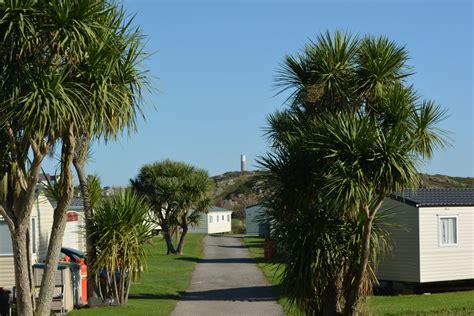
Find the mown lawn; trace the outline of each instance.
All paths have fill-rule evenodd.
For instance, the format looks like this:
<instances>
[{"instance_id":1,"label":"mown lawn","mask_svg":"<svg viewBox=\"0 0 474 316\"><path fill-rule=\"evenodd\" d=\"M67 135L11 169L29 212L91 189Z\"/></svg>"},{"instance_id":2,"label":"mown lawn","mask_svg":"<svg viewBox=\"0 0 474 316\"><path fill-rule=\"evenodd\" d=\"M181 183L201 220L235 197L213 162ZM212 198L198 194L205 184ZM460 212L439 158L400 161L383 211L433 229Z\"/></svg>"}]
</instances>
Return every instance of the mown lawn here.
<instances>
[{"instance_id":1,"label":"mown lawn","mask_svg":"<svg viewBox=\"0 0 474 316\"><path fill-rule=\"evenodd\" d=\"M374 296L369 298L368 303L368 310L375 315L474 315L474 291L465 291L463 292L455 292L425 295L382 296Z\"/></svg>"},{"instance_id":2,"label":"mown lawn","mask_svg":"<svg viewBox=\"0 0 474 316\"><path fill-rule=\"evenodd\" d=\"M148 258L147 261L147 271L142 274L140 281L132 284L131 289L131 297L127 306L114 307L88 308L73 311L67 315L134 315L138 316L145 315L168 315L173 311L182 292L188 287L197 259L201 258L202 252L202 244L203 234L189 234L186 241L185 248L185 255L181 256L166 255L166 246L164 242L161 238L155 238L152 245L147 245Z\"/></svg>"},{"instance_id":3,"label":"mown lawn","mask_svg":"<svg viewBox=\"0 0 474 316\"><path fill-rule=\"evenodd\" d=\"M369 298L364 310L366 315L402 315L406 316L411 315L474 315L474 291L466 291L464 292L456 292L427 295L380 296L373 296ZM245 236L243 239L250 252L256 259L266 278L274 285L279 296L279 303L285 308L285 312L290 316L299 316L303 314L294 307L290 306L288 300L282 296L281 290L279 286L279 282L281 274L277 264L265 263L263 259L264 249L264 239L256 236Z\"/></svg>"}]
</instances>

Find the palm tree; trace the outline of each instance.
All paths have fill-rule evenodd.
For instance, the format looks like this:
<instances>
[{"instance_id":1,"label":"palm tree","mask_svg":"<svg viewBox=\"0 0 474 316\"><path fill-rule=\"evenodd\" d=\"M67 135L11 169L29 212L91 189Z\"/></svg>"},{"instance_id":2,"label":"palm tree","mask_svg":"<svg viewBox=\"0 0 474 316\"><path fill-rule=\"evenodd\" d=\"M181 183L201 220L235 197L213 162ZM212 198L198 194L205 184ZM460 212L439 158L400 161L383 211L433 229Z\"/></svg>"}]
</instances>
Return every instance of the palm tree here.
<instances>
[{"instance_id":1,"label":"palm tree","mask_svg":"<svg viewBox=\"0 0 474 316\"><path fill-rule=\"evenodd\" d=\"M126 22L125 13L122 9L114 8L104 21L105 27L101 32L102 42L95 46L91 46L84 64L86 76L82 79L91 89L90 105L99 111L92 113L91 120L98 122L90 128L80 131L76 139L77 144L73 160L73 164L78 177L81 194L83 198L84 210L86 221L91 217L94 209L88 188L88 180L86 170L86 163L90 153L90 144L93 139L103 138L105 141L116 138L119 133L126 129L129 133L136 130L136 115L141 112L141 100L142 90L148 87L147 75L141 68L141 63L147 55L143 51L141 34L139 29L132 29L131 20ZM88 273L89 296L94 297L98 296L94 273ZM93 240L88 237L86 241L88 258L93 258L96 252Z\"/></svg>"},{"instance_id":2,"label":"palm tree","mask_svg":"<svg viewBox=\"0 0 474 316\"><path fill-rule=\"evenodd\" d=\"M267 181L269 197L266 203L275 227L275 236L281 239L288 254L284 277L284 282L291 298L308 312L355 314L361 297L370 286L377 258L389 248L388 236L377 218L384 199L390 193L417 185L417 164L421 158L431 157L434 149L445 145L444 132L435 126L444 118L444 112L431 101L419 101L413 88L406 86L404 79L410 75L410 68L406 66L408 55L405 48L383 37L367 36L359 40L347 34L337 32L319 36L317 41L308 45L295 57L287 56L277 78L277 85L282 91L291 90L288 109L269 116L267 134L272 146L272 152L260 160L262 164L270 172ZM297 290L295 281L308 282ZM302 280L297 276L300 271L307 271ZM318 229L306 226L306 222L318 225ZM310 298L313 291L320 294L318 298Z\"/></svg>"},{"instance_id":3,"label":"palm tree","mask_svg":"<svg viewBox=\"0 0 474 316\"><path fill-rule=\"evenodd\" d=\"M132 187L138 193L146 197L151 206L158 224L161 228L165 240L167 245L167 254L174 253L182 254L185 239L189 226L197 222L201 213L206 211L212 204L211 194L213 183L209 177L207 171L182 162L177 162L169 160L157 162L142 167L136 179L131 180ZM170 231L174 226L178 226L182 228L182 233L176 249L173 244Z\"/></svg>"},{"instance_id":4,"label":"palm tree","mask_svg":"<svg viewBox=\"0 0 474 316\"><path fill-rule=\"evenodd\" d=\"M98 252L90 264L94 273L98 274L105 269L107 273L107 281L108 292L112 294L119 304L127 304L131 282L138 280L141 272L146 265L146 255L144 246L153 236L153 227L148 217L149 207L144 198L138 196L128 189L102 202L95 210L90 220L89 234L92 234Z\"/></svg>"},{"instance_id":5,"label":"palm tree","mask_svg":"<svg viewBox=\"0 0 474 316\"><path fill-rule=\"evenodd\" d=\"M55 209L53 227L49 243L47 263L40 291L37 311L40 315L49 313L53 288L52 282L65 226L65 212L72 198L73 188L71 167L78 141L86 133L91 136L104 135L108 138L115 136L125 127L130 127L130 116L135 113L136 108L124 106L138 100L134 96L140 96L129 85L130 72L107 71L114 68L119 69L125 62L136 66L140 39L123 19L123 13L114 3L103 0L84 0L39 2L10 0L0 3L0 33L2 40L0 47L0 87L0 130L4 131L7 152L3 157L1 176L3 180L4 196L1 202L0 213L5 219L11 232L14 252L18 308L26 315L33 315L34 289L29 280L28 244L27 239L32 205L42 161L56 143L61 147L60 198ZM113 54L122 56L110 58L103 51L120 51ZM102 60L107 67L98 67ZM94 69L102 70L100 76Z\"/></svg>"},{"instance_id":6,"label":"palm tree","mask_svg":"<svg viewBox=\"0 0 474 316\"><path fill-rule=\"evenodd\" d=\"M373 224L385 198L391 193L403 191L407 187L416 188L419 182L417 168L422 156L431 156L433 148L437 144L443 144L441 134L436 132L436 126L443 116L441 110L430 102L412 103L398 99L394 107L390 107L396 92L389 91L384 98L387 102L377 102L376 106L384 111L377 110L377 115L356 113L348 113L329 118L319 124L308 136L308 149L325 158L320 166L323 171L322 191L325 199L332 201L334 209L342 210L348 216L354 218L363 217L363 227L355 269L350 282L347 283L347 290L345 314L356 314L358 304L364 281L367 277L367 268L370 259ZM394 90L403 89L396 86Z\"/></svg>"}]
</instances>

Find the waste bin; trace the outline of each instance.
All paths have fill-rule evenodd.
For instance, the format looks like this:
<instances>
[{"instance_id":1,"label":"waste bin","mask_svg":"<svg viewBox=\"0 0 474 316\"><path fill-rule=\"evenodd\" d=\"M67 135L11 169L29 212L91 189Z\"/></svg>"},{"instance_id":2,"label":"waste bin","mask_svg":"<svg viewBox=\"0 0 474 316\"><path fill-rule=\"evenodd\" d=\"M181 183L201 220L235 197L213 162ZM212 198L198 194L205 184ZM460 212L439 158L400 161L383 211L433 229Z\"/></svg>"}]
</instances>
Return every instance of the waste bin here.
<instances>
[{"instance_id":1,"label":"waste bin","mask_svg":"<svg viewBox=\"0 0 474 316\"><path fill-rule=\"evenodd\" d=\"M73 277L77 264L71 263L60 263L55 276L52 306L52 310L64 313L71 311L74 307L74 286L75 280ZM33 278L36 289L39 290L44 272L45 264L43 263L38 263L33 265Z\"/></svg>"},{"instance_id":2,"label":"waste bin","mask_svg":"<svg viewBox=\"0 0 474 316\"><path fill-rule=\"evenodd\" d=\"M81 286L81 268L80 264L74 263L70 263L71 275L72 275L73 291L73 297L74 307L81 307L84 305L83 300L83 298Z\"/></svg>"}]
</instances>

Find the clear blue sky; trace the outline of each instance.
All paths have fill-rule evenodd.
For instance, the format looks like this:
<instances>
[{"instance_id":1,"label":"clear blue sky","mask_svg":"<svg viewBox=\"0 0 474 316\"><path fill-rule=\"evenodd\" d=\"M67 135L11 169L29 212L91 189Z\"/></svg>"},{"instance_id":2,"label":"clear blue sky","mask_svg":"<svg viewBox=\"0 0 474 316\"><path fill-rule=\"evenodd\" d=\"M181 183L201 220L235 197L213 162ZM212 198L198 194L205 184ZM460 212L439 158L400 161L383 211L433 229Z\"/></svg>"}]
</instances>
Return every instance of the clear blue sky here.
<instances>
[{"instance_id":1,"label":"clear blue sky","mask_svg":"<svg viewBox=\"0 0 474 316\"><path fill-rule=\"evenodd\" d=\"M129 138L123 138L117 143L94 145L94 161L89 164L89 172L99 174L105 185L126 185L143 164L166 158L185 161L206 169L213 175L239 169L240 154L246 154L249 166L256 168L255 158L267 151L267 145L262 133L266 115L282 107L282 97L274 97L273 76L284 54L297 52L309 39L313 39L320 31L340 29L360 34L383 34L407 47L411 56L410 65L415 68L416 73L411 80L421 95L435 100L448 110L450 117L442 126L451 132L452 147L437 153L434 158L422 167L423 172L474 177L473 118L473 8L470 1L399 1L395 2L357 1L336 2L306 1L152 1L129 0L124 3L128 12L137 14L135 22L148 37L147 50L156 53L146 62L154 78L153 85L158 90L147 97L146 122L140 122L138 133Z\"/></svg>"}]
</instances>

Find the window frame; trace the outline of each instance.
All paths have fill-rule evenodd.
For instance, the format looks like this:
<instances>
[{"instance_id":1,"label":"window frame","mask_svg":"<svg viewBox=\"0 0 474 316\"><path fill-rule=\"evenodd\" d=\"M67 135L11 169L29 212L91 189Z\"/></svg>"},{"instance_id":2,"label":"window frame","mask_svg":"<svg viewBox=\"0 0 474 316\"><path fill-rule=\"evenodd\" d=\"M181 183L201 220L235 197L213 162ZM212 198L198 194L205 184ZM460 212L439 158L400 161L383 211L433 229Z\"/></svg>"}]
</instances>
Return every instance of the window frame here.
<instances>
[{"instance_id":1,"label":"window frame","mask_svg":"<svg viewBox=\"0 0 474 316\"><path fill-rule=\"evenodd\" d=\"M209 215L209 223L213 223L213 219L212 215Z\"/></svg>"},{"instance_id":2,"label":"window frame","mask_svg":"<svg viewBox=\"0 0 474 316\"><path fill-rule=\"evenodd\" d=\"M38 227L37 222L37 217L32 217L31 220L31 240L32 254L35 255L38 253L38 240L37 235Z\"/></svg>"},{"instance_id":3,"label":"window frame","mask_svg":"<svg viewBox=\"0 0 474 316\"><path fill-rule=\"evenodd\" d=\"M459 245L459 225L458 216L457 214L455 215L438 215L438 241L439 247L451 247ZM451 244L443 244L442 241L442 219L448 219L450 218L454 218L455 220L455 238L456 242Z\"/></svg>"},{"instance_id":4,"label":"window frame","mask_svg":"<svg viewBox=\"0 0 474 316\"><path fill-rule=\"evenodd\" d=\"M8 225L3 217L0 217L0 222L4 223L7 230L9 234L10 239L11 238L10 231ZM0 257L9 257L14 255L13 252L13 246L12 244L12 249L11 253L0 253ZM11 244L11 241L10 242Z\"/></svg>"}]
</instances>

